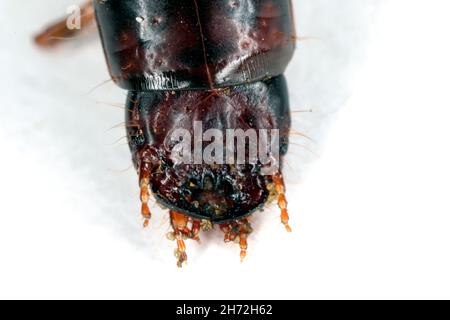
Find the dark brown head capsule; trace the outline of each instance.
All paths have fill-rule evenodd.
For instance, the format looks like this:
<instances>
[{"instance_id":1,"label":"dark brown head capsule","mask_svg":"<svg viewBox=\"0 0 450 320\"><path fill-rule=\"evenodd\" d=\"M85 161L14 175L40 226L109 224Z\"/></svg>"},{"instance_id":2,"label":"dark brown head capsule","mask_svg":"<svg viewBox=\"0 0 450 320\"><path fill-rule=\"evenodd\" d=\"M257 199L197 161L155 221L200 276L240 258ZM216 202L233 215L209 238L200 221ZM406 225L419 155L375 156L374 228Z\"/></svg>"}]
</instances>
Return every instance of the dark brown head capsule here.
<instances>
[{"instance_id":1,"label":"dark brown head capsule","mask_svg":"<svg viewBox=\"0 0 450 320\"><path fill-rule=\"evenodd\" d=\"M218 223L229 241L239 238L243 257L247 246L246 238L251 229L245 217L264 205L270 196L277 195L282 214L282 221L289 230L283 181L279 169L270 174L265 171L267 164L261 160L250 162L251 152L246 151L244 163L227 162L230 156L238 156L240 150L237 145L229 146L226 130L253 130L261 142L263 130L279 130L277 166L281 170L281 158L287 152L290 123L288 96L285 80L282 75L294 52L295 40L291 0L208 0L134 1L110 0L94 1L96 14L105 53L112 78L122 88L129 90L127 106L127 132L134 163L140 175L142 211L147 223L150 215L147 203L151 193L164 205L171 209L171 220L178 243L178 257L180 265L186 259L183 237L196 238L200 227L207 228L209 223ZM187 148L195 155L199 154L195 147L207 148L210 141L195 140L196 126L200 123L202 127L201 135L211 129L223 132L223 137L213 139L228 148L228 153L216 157L216 162L174 160L173 151L179 142L173 134L182 130L195 138ZM245 150L254 147L255 141L243 139Z\"/></svg>"}]
</instances>

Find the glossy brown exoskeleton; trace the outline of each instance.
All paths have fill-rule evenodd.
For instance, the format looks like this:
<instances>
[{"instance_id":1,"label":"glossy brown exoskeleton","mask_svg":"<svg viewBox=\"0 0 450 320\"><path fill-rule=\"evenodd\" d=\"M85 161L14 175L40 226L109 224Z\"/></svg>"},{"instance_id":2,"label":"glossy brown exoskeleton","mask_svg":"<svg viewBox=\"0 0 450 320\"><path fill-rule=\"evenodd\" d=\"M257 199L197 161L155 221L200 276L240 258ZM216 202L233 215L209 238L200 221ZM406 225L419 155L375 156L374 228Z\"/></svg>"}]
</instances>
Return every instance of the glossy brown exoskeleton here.
<instances>
[{"instance_id":1,"label":"glossy brown exoskeleton","mask_svg":"<svg viewBox=\"0 0 450 320\"><path fill-rule=\"evenodd\" d=\"M127 134L134 165L138 172L144 225L148 225L151 216L148 203L151 194L162 205L169 209L173 230L168 237L177 241L177 255L179 267L187 260L184 239L198 239L200 230L208 230L217 224L225 234L225 241L239 241L241 249L241 258L246 257L247 237L252 231L248 216L276 197L281 210L281 221L289 232L284 185L281 172L282 160L287 151L290 126L290 114L287 88L283 73L293 54L295 47L295 35L291 0L175 0L167 1L97 0L83 7L83 21L88 23L95 15L111 77L121 87L129 91L126 107ZM267 172L267 163L261 160L251 161L250 149L256 145L248 135L243 140L233 137L233 142L241 142L241 146L229 143L227 132L231 129L254 133L257 140L275 146L262 135L265 130L278 133L275 150L268 148L271 165L276 164L276 170ZM36 38L40 45L52 45L55 38L73 35L59 23ZM182 161L174 156L175 147L186 140L173 135L182 131L194 138L183 152L191 151L190 161ZM214 149L215 162L198 161L198 148L203 151L214 141L226 149L221 155ZM223 132L223 136L205 137L208 131ZM243 147L245 162L236 161Z\"/></svg>"}]
</instances>

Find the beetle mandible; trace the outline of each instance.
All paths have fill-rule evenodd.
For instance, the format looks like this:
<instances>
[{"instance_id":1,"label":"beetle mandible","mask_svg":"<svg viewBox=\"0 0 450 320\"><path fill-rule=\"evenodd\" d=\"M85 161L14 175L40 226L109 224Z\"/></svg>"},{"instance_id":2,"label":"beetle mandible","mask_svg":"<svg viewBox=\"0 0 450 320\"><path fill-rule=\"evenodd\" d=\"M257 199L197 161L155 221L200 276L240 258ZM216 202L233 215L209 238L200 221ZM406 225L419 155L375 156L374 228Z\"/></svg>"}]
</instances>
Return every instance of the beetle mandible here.
<instances>
[{"instance_id":1,"label":"beetle mandible","mask_svg":"<svg viewBox=\"0 0 450 320\"><path fill-rule=\"evenodd\" d=\"M144 226L148 226L151 216L148 204L151 195L163 206L169 209L172 232L167 236L177 242L176 256L179 267L187 260L185 239L198 240L200 231L207 231L218 225L226 242L239 242L241 261L246 257L247 239L252 230L249 220L252 214L273 199L277 199L282 223L290 233L289 219L282 170L282 160L288 148L291 121L287 86L283 73L294 53L296 38L291 0L173 0L169 1L149 0L93 0L81 7L81 21L83 25L97 23L111 77L118 86L129 91L126 106L126 129L133 162L139 176L140 200ZM269 174L263 174L266 164L261 161L250 162L250 148L254 147L248 135L243 138L246 162L237 164L236 157L241 149L233 143L227 151L232 157L231 162L180 162L173 159L174 141L168 140L170 134L182 130L195 136L196 126L199 122L206 131L212 129L222 131L233 129L249 132L253 129L260 142L263 130L278 130L277 150L270 150L269 157L277 152L277 170ZM58 43L60 39L74 36L79 30L69 30L64 22L58 22L36 37L37 45L48 47ZM193 144L205 148L206 141L196 139ZM230 146L223 135L222 145ZM190 152L194 145L187 144ZM233 142L239 140L233 135Z\"/></svg>"}]
</instances>

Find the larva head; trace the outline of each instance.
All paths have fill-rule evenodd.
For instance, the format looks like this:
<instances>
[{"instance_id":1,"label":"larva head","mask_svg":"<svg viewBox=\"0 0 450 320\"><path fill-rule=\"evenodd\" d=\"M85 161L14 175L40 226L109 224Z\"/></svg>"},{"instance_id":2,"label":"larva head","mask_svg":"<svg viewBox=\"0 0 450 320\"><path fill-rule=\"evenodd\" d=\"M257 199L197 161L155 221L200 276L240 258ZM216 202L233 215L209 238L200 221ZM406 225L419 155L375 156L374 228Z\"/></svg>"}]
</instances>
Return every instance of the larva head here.
<instances>
[{"instance_id":1,"label":"larva head","mask_svg":"<svg viewBox=\"0 0 450 320\"><path fill-rule=\"evenodd\" d=\"M286 84L283 75L268 80L225 89L218 91L165 91L131 92L128 98L127 111L127 132L134 163L144 181L149 183L153 194L160 203L172 209L197 218L206 219L219 223L244 217L264 205L268 198L272 175L278 173L281 168L282 156L287 152L290 121Z\"/></svg>"}]
</instances>

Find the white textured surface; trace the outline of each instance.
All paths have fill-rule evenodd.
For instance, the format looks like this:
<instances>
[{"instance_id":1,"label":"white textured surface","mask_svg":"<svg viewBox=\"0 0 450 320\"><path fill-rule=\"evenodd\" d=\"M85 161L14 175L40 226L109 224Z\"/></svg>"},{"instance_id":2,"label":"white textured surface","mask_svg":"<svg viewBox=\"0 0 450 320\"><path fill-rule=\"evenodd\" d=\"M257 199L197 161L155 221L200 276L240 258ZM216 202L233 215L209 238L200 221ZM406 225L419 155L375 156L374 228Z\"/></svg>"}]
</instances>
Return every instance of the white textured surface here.
<instances>
[{"instance_id":1,"label":"white textured surface","mask_svg":"<svg viewBox=\"0 0 450 320\"><path fill-rule=\"evenodd\" d=\"M2 68L0 122L0 297L53 298L431 298L450 297L448 246L450 242L448 190L450 156L446 139L449 135L448 63L448 0L395 0L384 3L380 0L295 0L299 34L316 39L303 42L287 74L292 98L292 110L313 109L313 113L295 113L295 128L322 142L330 123L335 122L320 159L310 171L307 166L315 157L298 145L305 145L318 154L321 145L298 140L288 161L290 209L294 231L292 235L285 234L273 208L258 215L256 231L250 240L249 257L244 265L238 263L238 248L223 244L218 235L204 235L202 244L188 243L189 265L182 270L177 270L172 254L174 245L163 237L168 228L167 214L156 207L150 230L141 230L136 182L125 140L113 143L124 136L123 128L108 130L123 121L123 111L107 104L122 105L125 93L110 83L91 90L108 78L97 36L67 44L52 52L42 52L32 45L31 36L48 22L63 14L72 1L50 0L29 2L2 0L0 4L0 64ZM374 8L381 8L372 35L374 39L367 48Z\"/></svg>"}]
</instances>

